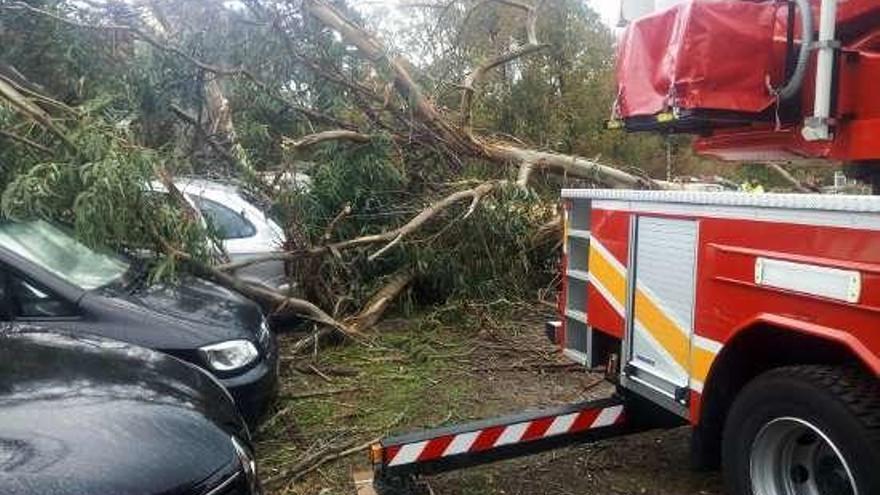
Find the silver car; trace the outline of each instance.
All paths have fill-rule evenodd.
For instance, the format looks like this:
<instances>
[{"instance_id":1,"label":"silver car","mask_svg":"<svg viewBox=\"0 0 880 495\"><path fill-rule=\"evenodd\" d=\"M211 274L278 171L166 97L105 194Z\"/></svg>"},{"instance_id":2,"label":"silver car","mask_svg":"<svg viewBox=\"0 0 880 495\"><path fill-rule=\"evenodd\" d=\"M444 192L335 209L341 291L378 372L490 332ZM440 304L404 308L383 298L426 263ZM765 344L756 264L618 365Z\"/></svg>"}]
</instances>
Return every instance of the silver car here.
<instances>
[{"instance_id":1,"label":"silver car","mask_svg":"<svg viewBox=\"0 0 880 495\"><path fill-rule=\"evenodd\" d=\"M210 180L193 178L175 179L175 184L194 208L202 217L202 221L210 225L215 229L230 260L235 262L283 251L286 240L283 229L264 212L245 198L238 186ZM277 260L247 266L238 271L237 275L246 280L263 284L273 288L286 288L287 281L284 262ZM150 185L154 192L168 193L161 183L155 182Z\"/></svg>"}]
</instances>

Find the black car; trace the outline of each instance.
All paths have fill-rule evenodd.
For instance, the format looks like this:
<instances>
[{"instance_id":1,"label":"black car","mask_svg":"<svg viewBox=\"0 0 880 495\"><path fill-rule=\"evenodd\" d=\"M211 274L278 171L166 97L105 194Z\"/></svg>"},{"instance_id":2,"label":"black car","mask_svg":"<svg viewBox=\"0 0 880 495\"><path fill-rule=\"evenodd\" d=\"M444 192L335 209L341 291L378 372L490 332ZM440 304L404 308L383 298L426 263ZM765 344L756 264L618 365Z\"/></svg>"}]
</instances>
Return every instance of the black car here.
<instances>
[{"instance_id":1,"label":"black car","mask_svg":"<svg viewBox=\"0 0 880 495\"><path fill-rule=\"evenodd\" d=\"M248 422L253 425L265 411L275 392L277 381L277 354L274 337L259 307L252 301L203 279L188 276L174 283L148 285L146 269L140 264L122 257L90 249L61 227L45 221L0 223L0 320L11 327L40 325L75 333L92 334L162 351L195 364L211 372L227 387Z\"/></svg>"},{"instance_id":2,"label":"black car","mask_svg":"<svg viewBox=\"0 0 880 495\"><path fill-rule=\"evenodd\" d=\"M227 392L215 379L197 367L151 350L97 337L64 335L42 331L0 333L0 492L7 495L253 495L261 493L248 430Z\"/></svg>"}]
</instances>

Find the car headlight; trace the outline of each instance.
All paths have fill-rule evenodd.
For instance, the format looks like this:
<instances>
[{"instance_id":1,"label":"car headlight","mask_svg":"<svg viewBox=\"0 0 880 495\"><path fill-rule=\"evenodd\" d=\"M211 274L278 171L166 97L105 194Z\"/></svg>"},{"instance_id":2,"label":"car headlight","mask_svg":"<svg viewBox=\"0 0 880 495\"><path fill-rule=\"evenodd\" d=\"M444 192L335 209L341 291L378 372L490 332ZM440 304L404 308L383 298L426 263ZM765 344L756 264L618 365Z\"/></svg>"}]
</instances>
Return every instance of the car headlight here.
<instances>
[{"instance_id":1,"label":"car headlight","mask_svg":"<svg viewBox=\"0 0 880 495\"><path fill-rule=\"evenodd\" d=\"M238 438L232 435L231 439L234 449L242 468L249 491L248 493L254 495L258 495L262 493L261 487L258 476L256 462L250 449L245 446Z\"/></svg>"},{"instance_id":2,"label":"car headlight","mask_svg":"<svg viewBox=\"0 0 880 495\"><path fill-rule=\"evenodd\" d=\"M205 359L214 370L221 371L231 371L245 366L253 362L259 356L259 352L251 341L243 340L232 340L206 346L199 348Z\"/></svg>"}]
</instances>

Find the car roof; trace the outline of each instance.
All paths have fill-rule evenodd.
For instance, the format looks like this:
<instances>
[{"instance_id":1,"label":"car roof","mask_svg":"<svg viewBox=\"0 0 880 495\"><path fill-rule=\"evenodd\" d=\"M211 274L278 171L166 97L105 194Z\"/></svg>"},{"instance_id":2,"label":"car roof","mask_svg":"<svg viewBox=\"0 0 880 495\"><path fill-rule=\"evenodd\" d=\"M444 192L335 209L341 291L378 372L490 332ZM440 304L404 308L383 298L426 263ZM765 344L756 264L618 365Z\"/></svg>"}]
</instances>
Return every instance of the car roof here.
<instances>
[{"instance_id":1,"label":"car roof","mask_svg":"<svg viewBox=\"0 0 880 495\"><path fill-rule=\"evenodd\" d=\"M201 178L179 177L174 179L174 185L183 192L188 192L192 193L196 191L208 190L212 191L223 192L230 194L240 194L241 186L233 182L225 182ZM152 180L149 185L151 190L159 192L168 192L165 186L160 180Z\"/></svg>"}]
</instances>

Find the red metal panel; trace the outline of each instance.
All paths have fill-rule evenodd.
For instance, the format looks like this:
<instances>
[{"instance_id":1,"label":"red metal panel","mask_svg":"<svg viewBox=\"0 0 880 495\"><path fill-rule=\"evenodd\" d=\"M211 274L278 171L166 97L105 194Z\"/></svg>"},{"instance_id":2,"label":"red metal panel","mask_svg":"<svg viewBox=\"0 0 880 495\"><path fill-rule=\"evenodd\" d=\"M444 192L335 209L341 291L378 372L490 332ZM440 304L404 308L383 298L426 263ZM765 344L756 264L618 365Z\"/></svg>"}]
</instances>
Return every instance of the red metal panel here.
<instances>
[{"instance_id":1,"label":"red metal panel","mask_svg":"<svg viewBox=\"0 0 880 495\"><path fill-rule=\"evenodd\" d=\"M697 293L696 327L699 334L719 342L726 342L753 322L784 320L790 324L801 323L805 331L816 332L823 328L850 335L872 354L875 362L880 352L880 293L880 233L841 228L784 224L755 221L706 218L701 221L701 241ZM760 257L859 271L862 278L861 299L853 304L805 294L760 286L755 283L755 259Z\"/></svg>"},{"instance_id":2,"label":"red metal panel","mask_svg":"<svg viewBox=\"0 0 880 495\"><path fill-rule=\"evenodd\" d=\"M772 123L755 124L747 128L716 130L711 136L698 138L694 145L696 152L725 160L738 161L793 160L807 158L818 158L836 161L863 161L880 159L880 102L880 94L876 90L876 81L880 80L880 54L864 51L844 51L839 61L839 91L834 115L836 122L833 141L806 142L801 135L801 125L776 129ZM806 109L813 108L813 90L814 68L808 74L801 105ZM880 43L880 31L873 37L865 39L863 43Z\"/></svg>"},{"instance_id":3,"label":"red metal panel","mask_svg":"<svg viewBox=\"0 0 880 495\"><path fill-rule=\"evenodd\" d=\"M605 299L591 284L588 288L588 320L593 329L604 333L619 339L623 339L624 335L624 319Z\"/></svg>"},{"instance_id":4,"label":"red metal panel","mask_svg":"<svg viewBox=\"0 0 880 495\"><path fill-rule=\"evenodd\" d=\"M843 40L847 40L851 38L860 36L867 32L877 29L877 20L880 15L880 3L875 0L838 0L838 32ZM818 16L818 9L820 0L813 0L814 6L814 15Z\"/></svg>"},{"instance_id":5,"label":"red metal panel","mask_svg":"<svg viewBox=\"0 0 880 495\"><path fill-rule=\"evenodd\" d=\"M694 148L697 153L729 161L778 161L795 160L807 158L830 158L832 142L816 142L808 143L802 139L799 126L776 131L769 123L762 126L757 125L747 129L719 130L709 137L699 138L694 141Z\"/></svg>"},{"instance_id":6,"label":"red metal panel","mask_svg":"<svg viewBox=\"0 0 880 495\"><path fill-rule=\"evenodd\" d=\"M591 214L591 235L622 265L626 268L628 259L630 214L625 212L599 210L594 208ZM624 335L624 318L605 298L592 284L588 284L587 307L588 322L594 329L618 338L622 339Z\"/></svg>"},{"instance_id":7,"label":"red metal panel","mask_svg":"<svg viewBox=\"0 0 880 495\"><path fill-rule=\"evenodd\" d=\"M618 211L604 210L593 208L592 213L590 227L592 236L601 242L602 245L613 255L618 262L624 266L628 264L629 244L629 234L631 213Z\"/></svg>"}]
</instances>

